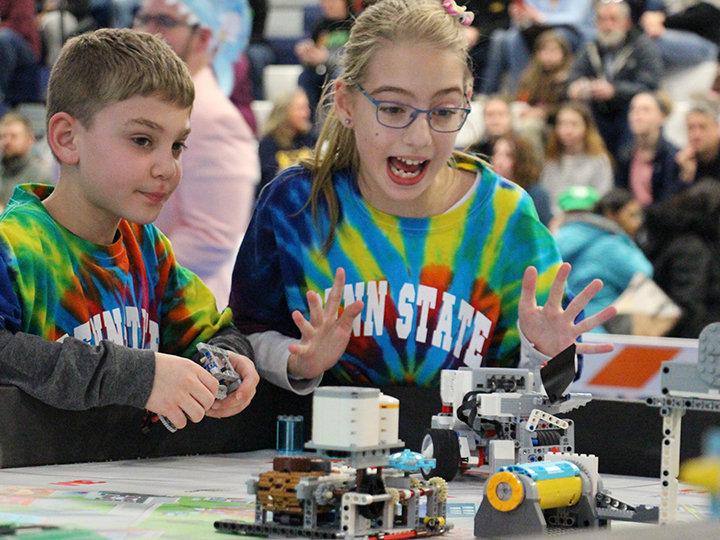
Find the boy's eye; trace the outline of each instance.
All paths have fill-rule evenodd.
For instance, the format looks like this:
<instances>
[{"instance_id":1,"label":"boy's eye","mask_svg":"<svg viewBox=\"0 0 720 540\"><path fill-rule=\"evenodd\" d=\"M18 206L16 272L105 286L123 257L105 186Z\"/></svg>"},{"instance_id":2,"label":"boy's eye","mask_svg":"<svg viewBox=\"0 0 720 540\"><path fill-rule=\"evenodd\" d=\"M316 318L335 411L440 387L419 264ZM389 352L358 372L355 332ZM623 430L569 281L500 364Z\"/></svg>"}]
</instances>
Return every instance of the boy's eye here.
<instances>
[{"instance_id":1,"label":"boy's eye","mask_svg":"<svg viewBox=\"0 0 720 540\"><path fill-rule=\"evenodd\" d=\"M173 144L172 149L173 154L175 157L179 157L182 152L187 149L187 145L183 142L177 142Z\"/></svg>"}]
</instances>

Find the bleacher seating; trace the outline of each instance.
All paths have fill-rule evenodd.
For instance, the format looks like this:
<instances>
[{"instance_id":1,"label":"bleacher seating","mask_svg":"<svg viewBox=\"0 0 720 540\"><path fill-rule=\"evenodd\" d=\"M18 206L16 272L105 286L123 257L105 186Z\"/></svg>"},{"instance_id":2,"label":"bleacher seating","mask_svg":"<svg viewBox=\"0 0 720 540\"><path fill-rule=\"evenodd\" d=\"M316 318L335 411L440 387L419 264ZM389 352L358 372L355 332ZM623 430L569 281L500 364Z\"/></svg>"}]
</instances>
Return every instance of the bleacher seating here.
<instances>
[{"instance_id":1,"label":"bleacher seating","mask_svg":"<svg viewBox=\"0 0 720 540\"><path fill-rule=\"evenodd\" d=\"M268 100L255 100L251 103L251 107L255 117L257 125L257 130L258 134L262 134L264 126L271 111L273 106L272 102Z\"/></svg>"},{"instance_id":2,"label":"bleacher seating","mask_svg":"<svg viewBox=\"0 0 720 540\"><path fill-rule=\"evenodd\" d=\"M265 67L263 77L263 83L266 100L273 101L278 97L287 93L291 92L298 87L298 79L303 67L297 64L279 65L272 64Z\"/></svg>"}]
</instances>

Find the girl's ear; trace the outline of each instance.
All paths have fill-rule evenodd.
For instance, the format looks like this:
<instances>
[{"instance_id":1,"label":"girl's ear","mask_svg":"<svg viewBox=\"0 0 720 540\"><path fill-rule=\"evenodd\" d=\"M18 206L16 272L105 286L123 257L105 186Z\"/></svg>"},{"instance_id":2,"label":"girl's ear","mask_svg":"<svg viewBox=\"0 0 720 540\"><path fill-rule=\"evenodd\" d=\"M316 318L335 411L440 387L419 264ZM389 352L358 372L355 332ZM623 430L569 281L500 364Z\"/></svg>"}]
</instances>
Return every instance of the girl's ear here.
<instances>
[{"instance_id":1,"label":"girl's ear","mask_svg":"<svg viewBox=\"0 0 720 540\"><path fill-rule=\"evenodd\" d=\"M344 125L350 127L353 123L354 109L353 111L354 98L353 94L348 84L345 81L339 80L334 81L334 103L338 120Z\"/></svg>"},{"instance_id":2,"label":"girl's ear","mask_svg":"<svg viewBox=\"0 0 720 540\"><path fill-rule=\"evenodd\" d=\"M53 153L61 164L68 165L77 165L79 161L79 153L77 137L80 124L76 118L65 112L60 112L53 115L48 122L47 135L47 141Z\"/></svg>"}]
</instances>

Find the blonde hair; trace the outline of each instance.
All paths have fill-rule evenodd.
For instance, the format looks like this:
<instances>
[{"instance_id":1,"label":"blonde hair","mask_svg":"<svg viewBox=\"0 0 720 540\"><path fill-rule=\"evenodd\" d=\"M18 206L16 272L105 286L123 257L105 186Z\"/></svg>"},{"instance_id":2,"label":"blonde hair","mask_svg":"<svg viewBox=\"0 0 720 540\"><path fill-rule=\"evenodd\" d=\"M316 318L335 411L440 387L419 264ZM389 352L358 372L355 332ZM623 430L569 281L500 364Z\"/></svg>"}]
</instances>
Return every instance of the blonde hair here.
<instances>
[{"instance_id":1,"label":"blonde hair","mask_svg":"<svg viewBox=\"0 0 720 540\"><path fill-rule=\"evenodd\" d=\"M467 67L465 84L469 85L471 73L464 27L444 10L440 0L380 0L364 10L354 23L341 60L341 72L337 79L351 88L363 81L371 61L379 51L389 43L431 44L439 49L455 51ZM336 113L332 98L333 90L332 85L327 85L320 102L320 113L323 117L323 125L312 157L302 163L314 176L308 201L313 217L317 219L321 196L326 203L330 227L323 247L327 251L331 247L339 217L339 206L333 183L333 176L336 171L348 169L357 175L360 159L353 130L342 125Z\"/></svg>"},{"instance_id":2,"label":"blonde hair","mask_svg":"<svg viewBox=\"0 0 720 540\"><path fill-rule=\"evenodd\" d=\"M562 111L567 110L573 111L581 117L585 126L584 142L584 152L589 155L605 155L610 157L605 144L599 132L590 110L584 103L572 101L563 104L559 107L555 116L555 123ZM553 160L559 160L564 151L563 146L559 139L556 129L552 129L548 138L546 150L546 159Z\"/></svg>"},{"instance_id":3,"label":"blonde hair","mask_svg":"<svg viewBox=\"0 0 720 540\"><path fill-rule=\"evenodd\" d=\"M191 107L194 99L194 87L190 73L186 65L161 38L148 33L125 29L102 29L75 37L65 44L51 72L48 89L46 121L59 112L65 112L76 118L86 127L90 125L95 114L105 106L137 96L156 96L183 109Z\"/></svg>"},{"instance_id":4,"label":"blonde hair","mask_svg":"<svg viewBox=\"0 0 720 540\"><path fill-rule=\"evenodd\" d=\"M294 130L288 126L289 111L293 101L298 97L306 95L302 89L298 89L293 92L286 93L275 100L273 107L264 126L262 136L272 136L280 146L284 148L290 146L295 135Z\"/></svg>"}]
</instances>

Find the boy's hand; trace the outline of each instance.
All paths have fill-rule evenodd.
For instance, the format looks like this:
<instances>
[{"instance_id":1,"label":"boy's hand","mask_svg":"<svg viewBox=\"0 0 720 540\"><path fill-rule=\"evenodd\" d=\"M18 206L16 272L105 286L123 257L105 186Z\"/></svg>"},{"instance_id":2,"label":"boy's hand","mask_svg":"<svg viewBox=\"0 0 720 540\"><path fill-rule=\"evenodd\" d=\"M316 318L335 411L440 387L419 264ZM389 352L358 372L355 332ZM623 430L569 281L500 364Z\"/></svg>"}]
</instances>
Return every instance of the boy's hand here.
<instances>
[{"instance_id":1,"label":"boy's hand","mask_svg":"<svg viewBox=\"0 0 720 540\"><path fill-rule=\"evenodd\" d=\"M539 352L551 357L556 355L575 342L580 335L609 320L617 313L615 307L608 307L596 314L589 316L575 324L575 319L588 303L603 286L602 281L598 279L594 280L570 302L566 309L561 306L566 281L571 269L570 263L562 263L554 280L546 303L542 308L536 305L536 286L538 274L536 268L531 266L526 269L523 277L521 295L518 308L519 326L523 333ZM576 350L578 354L587 354L608 352L613 349L612 344L599 344L579 343Z\"/></svg>"},{"instance_id":2,"label":"boy's hand","mask_svg":"<svg viewBox=\"0 0 720 540\"><path fill-rule=\"evenodd\" d=\"M155 352L155 374L151 394L145 406L148 410L166 417L179 429L186 426L188 418L196 423L202 420L209 408L213 405L218 387L218 381L203 368L191 360L167 354Z\"/></svg>"},{"instance_id":3,"label":"boy's hand","mask_svg":"<svg viewBox=\"0 0 720 540\"><path fill-rule=\"evenodd\" d=\"M233 367L240 377L242 381L238 388L224 399L220 400L215 400L211 407L206 413L208 417L219 418L223 418L235 415L248 406L256 392L256 388L260 379L253 362L248 357L232 352L228 351L228 357Z\"/></svg>"},{"instance_id":4,"label":"boy's hand","mask_svg":"<svg viewBox=\"0 0 720 540\"><path fill-rule=\"evenodd\" d=\"M334 281L325 306L323 308L320 296L314 291L308 291L307 296L310 312L310 322L298 311L294 311L291 316L301 332L301 341L289 346L288 372L295 377L305 379L313 379L335 365L346 349L352 330L353 320L361 313L363 306L362 300L345 307L342 314L338 317L345 280L344 268L337 268Z\"/></svg>"}]
</instances>

